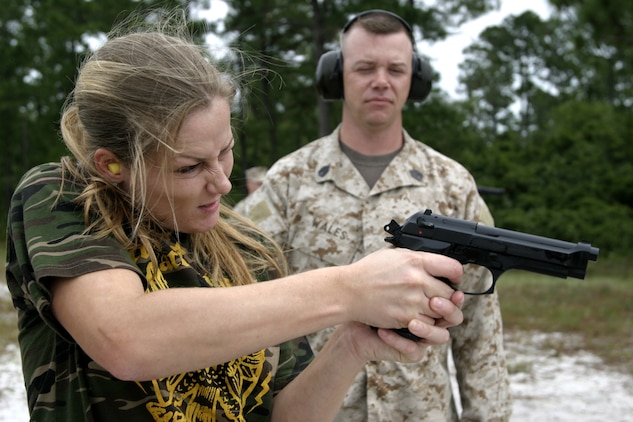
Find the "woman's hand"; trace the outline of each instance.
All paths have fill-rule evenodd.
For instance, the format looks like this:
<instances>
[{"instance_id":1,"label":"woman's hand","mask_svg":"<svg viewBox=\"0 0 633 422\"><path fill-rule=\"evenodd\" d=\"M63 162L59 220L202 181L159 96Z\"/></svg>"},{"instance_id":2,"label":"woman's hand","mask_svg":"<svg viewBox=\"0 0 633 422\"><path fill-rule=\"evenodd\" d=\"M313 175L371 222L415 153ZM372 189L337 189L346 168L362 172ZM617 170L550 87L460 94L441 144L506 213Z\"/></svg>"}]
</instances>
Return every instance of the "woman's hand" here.
<instances>
[{"instance_id":1,"label":"woman's hand","mask_svg":"<svg viewBox=\"0 0 633 422\"><path fill-rule=\"evenodd\" d=\"M403 328L415 320L441 328L445 328L461 322L461 312L457 313L452 312L463 304L463 293L454 291L452 287L436 278L441 276L458 285L463 272L461 264L456 260L437 254L411 251L406 249L387 248L371 254L355 263L345 267L341 292L348 293L351 316L349 320L362 322L370 326L389 328ZM435 298L435 303L431 305L431 298Z\"/></svg>"},{"instance_id":2,"label":"woman's hand","mask_svg":"<svg viewBox=\"0 0 633 422\"><path fill-rule=\"evenodd\" d=\"M464 319L460 308L463 303L464 296L462 292L454 292L453 297L449 299L438 297L430 298L430 308L441 317L435 320L427 318L411 320L407 326L409 331L421 339L417 342L401 336L391 329L380 328L376 330L359 323L352 323L342 324L339 329L341 335L347 335L351 342L350 349L357 358L364 363L368 361L381 360L388 360L409 363L420 361L424 356L428 346L446 343L450 337L448 327L459 325Z\"/></svg>"}]
</instances>

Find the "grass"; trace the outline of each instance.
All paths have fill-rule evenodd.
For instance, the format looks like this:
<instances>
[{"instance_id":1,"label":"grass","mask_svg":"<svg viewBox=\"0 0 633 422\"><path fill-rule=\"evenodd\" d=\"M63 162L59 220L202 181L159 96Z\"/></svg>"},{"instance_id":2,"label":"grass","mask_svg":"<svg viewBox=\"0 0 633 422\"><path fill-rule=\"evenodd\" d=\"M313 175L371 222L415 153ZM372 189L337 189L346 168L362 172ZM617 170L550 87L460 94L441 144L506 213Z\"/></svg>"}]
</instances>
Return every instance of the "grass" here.
<instances>
[{"instance_id":1,"label":"grass","mask_svg":"<svg viewBox=\"0 0 633 422\"><path fill-rule=\"evenodd\" d=\"M630 267L614 261L601 263L602 269L592 268L585 280L556 278L537 275L527 272L511 271L501 276L497 285L506 332L521 331L536 331L548 333L559 332L579 335L582 341L549 345L558 349L559 353L572 353L579 349L591 352L602 358L606 364L619 368L633 374L633 287ZM621 268L614 272L615 267Z\"/></svg>"}]
</instances>

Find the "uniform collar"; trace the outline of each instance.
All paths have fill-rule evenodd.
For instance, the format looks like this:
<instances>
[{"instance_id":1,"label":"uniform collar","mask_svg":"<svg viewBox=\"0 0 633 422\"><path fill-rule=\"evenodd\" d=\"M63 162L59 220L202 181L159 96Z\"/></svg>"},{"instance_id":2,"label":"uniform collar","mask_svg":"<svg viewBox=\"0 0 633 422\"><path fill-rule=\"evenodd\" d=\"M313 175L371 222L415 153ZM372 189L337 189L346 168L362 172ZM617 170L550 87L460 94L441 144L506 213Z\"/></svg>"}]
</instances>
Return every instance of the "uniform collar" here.
<instances>
[{"instance_id":1,"label":"uniform collar","mask_svg":"<svg viewBox=\"0 0 633 422\"><path fill-rule=\"evenodd\" d=\"M421 186L425 184L424 178L425 170L418 153L417 141L411 138L407 132L403 130L404 146L390 163L381 177L370 191L367 185L350 160L342 151L338 143L340 128L340 124L332 133L323 138L315 158L316 162L314 169L314 175L316 183L332 182L341 189L349 193L362 197L380 193L401 187L414 186Z\"/></svg>"}]
</instances>

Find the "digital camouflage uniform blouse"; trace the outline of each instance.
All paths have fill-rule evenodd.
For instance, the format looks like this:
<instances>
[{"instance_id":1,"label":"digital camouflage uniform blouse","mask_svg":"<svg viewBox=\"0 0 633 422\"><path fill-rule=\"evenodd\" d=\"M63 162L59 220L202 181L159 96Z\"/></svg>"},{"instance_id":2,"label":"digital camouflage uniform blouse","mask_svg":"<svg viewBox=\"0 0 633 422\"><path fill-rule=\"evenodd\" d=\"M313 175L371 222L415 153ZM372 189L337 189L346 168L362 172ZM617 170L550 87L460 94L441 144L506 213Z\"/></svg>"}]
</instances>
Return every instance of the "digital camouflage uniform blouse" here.
<instances>
[{"instance_id":1,"label":"digital camouflage uniform blouse","mask_svg":"<svg viewBox=\"0 0 633 422\"><path fill-rule=\"evenodd\" d=\"M464 219L480 221L488 210L478 194L474 179L464 167L404 133L404 146L371 189L339 146L338 130L307 145L281 159L272 166L262 187L241 202L237 211L249 217L272 235L287 251L292 271L298 272L326 266L348 264L386 246L384 226L393 219L400 223L415 212L431 209L435 213ZM449 345L431 347L422 363L371 362L367 364L348 393L337 421L345 422L366 421L457 421L447 363ZM453 358L456 366L463 409L462 419L470 421L504 421L509 419L511 407L502 333L502 323L497 294L475 297L467 296L463 309L464 324L451 328ZM491 277L487 270L469 268L461 284L476 283L482 277ZM309 338L315 352L321 349L332 330L326 330Z\"/></svg>"},{"instance_id":2,"label":"digital camouflage uniform blouse","mask_svg":"<svg viewBox=\"0 0 633 422\"><path fill-rule=\"evenodd\" d=\"M154 268L144 250L127 251L112 239L97 240L84 234L83 209L73 203L74 194L66 193L55 203L60 187L60 164L50 164L36 167L25 175L13 195L9 217L7 282L19 317L19 337L29 409L32 421L269 421L273 396L296 376L311 361L312 353L306 340L302 339L259 351L217 366L146 382L130 382L117 379L92 360L55 319L51 312L51 299L49 284L51 277L74 277L85 273L112 268L127 268L139 274L145 283L146 292L176 287L209 287L208 279L194 271L187 263L183 244L175 241L157 252L159 268Z\"/></svg>"}]
</instances>

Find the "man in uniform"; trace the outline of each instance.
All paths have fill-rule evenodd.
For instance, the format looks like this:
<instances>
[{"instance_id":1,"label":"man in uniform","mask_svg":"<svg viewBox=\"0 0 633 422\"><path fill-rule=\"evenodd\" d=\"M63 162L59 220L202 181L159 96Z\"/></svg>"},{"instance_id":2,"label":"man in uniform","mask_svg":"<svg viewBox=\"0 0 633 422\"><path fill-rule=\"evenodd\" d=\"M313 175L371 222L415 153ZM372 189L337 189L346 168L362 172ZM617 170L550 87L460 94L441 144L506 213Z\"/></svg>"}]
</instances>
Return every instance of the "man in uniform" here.
<instances>
[{"instance_id":1,"label":"man in uniform","mask_svg":"<svg viewBox=\"0 0 633 422\"><path fill-rule=\"evenodd\" d=\"M421 101L428 95L431 85L431 70L417 55L410 26L396 14L380 10L371 10L355 16L344 26L341 37L341 50L324 53L317 69L317 85L324 99L343 99L342 122L332 133L305 146L281 159L271 167L261 188L244 200L241 212L270 232L287 251L291 269L298 272L325 266L347 264L386 246L384 226L393 219L401 223L415 212L431 209L432 213L493 224L486 206L479 195L472 175L460 164L412 138L402 127L402 109L407 100ZM411 365L388 362L372 362L360 373L348 394L336 421L508 421L511 411L508 378L503 345L502 322L497 293L491 295L468 296L463 308L464 324L451 329L452 343L429 349L424 362ZM463 282L465 286L490 282L491 275L483 268L467 268ZM454 361L460 397L454 397L449 374L450 349ZM314 350L319 351L332 331L325 330L310 337ZM453 400L461 399L458 408L463 409L460 416Z\"/></svg>"}]
</instances>

